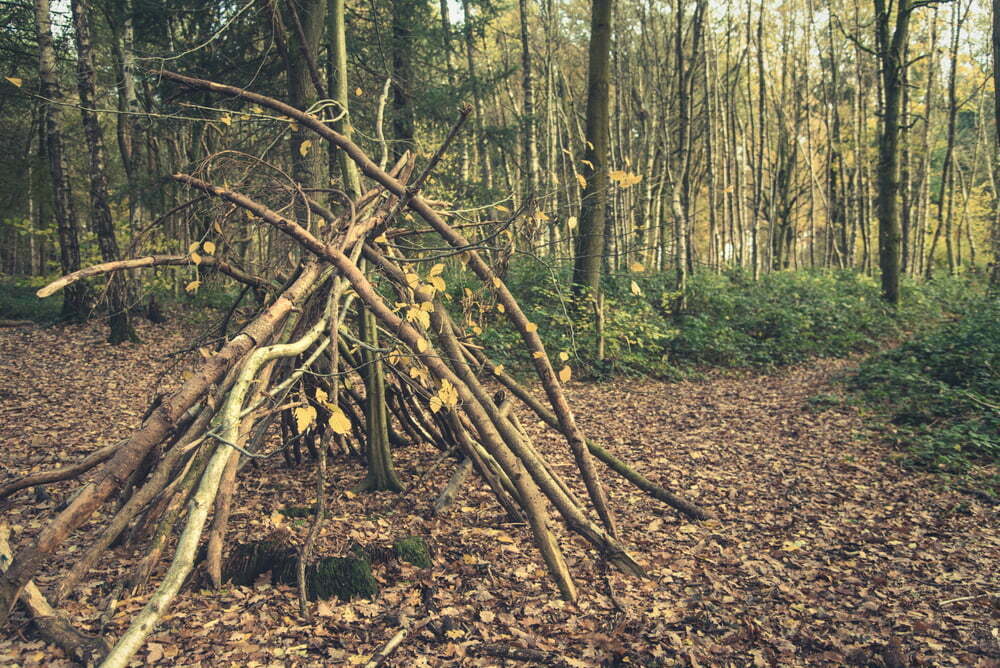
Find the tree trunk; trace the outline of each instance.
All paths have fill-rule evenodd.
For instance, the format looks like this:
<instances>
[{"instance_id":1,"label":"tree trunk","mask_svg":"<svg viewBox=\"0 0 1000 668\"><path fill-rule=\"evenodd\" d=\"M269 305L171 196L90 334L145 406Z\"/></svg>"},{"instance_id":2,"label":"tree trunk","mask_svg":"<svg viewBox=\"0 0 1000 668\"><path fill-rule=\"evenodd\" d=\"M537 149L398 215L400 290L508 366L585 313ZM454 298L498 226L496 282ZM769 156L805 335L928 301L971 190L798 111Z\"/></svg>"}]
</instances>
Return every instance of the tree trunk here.
<instances>
[{"instance_id":1,"label":"tree trunk","mask_svg":"<svg viewBox=\"0 0 1000 668\"><path fill-rule=\"evenodd\" d=\"M909 21L912 11L911 0L900 0L893 27L885 0L874 0L877 38L884 99L884 105L879 150L876 205L879 228L879 258L883 298L894 307L899 301L900 259L899 255L900 235L897 196L899 187L898 170L898 144L900 128L899 118L902 87L902 70L907 64L901 60L908 37Z\"/></svg>"},{"instance_id":2,"label":"tree trunk","mask_svg":"<svg viewBox=\"0 0 1000 668\"><path fill-rule=\"evenodd\" d=\"M49 7L49 0L35 0L35 10L37 37L39 48L39 75L42 95L47 101L44 110L45 150L48 160L53 192L53 208L56 220L60 254L60 265L64 275L80 269L79 227L75 209L73 204L64 151L63 131L64 123L62 100L63 96L58 81ZM79 321L87 316L88 287L86 283L80 283L65 291L62 312L63 318Z\"/></svg>"},{"instance_id":3,"label":"tree trunk","mask_svg":"<svg viewBox=\"0 0 1000 668\"><path fill-rule=\"evenodd\" d=\"M581 173L586 180L578 229L573 275L574 290L578 295L586 288L594 293L599 292L605 240L607 193L609 185L608 171L609 137L609 79L612 0L592 0L592 9L588 72L588 94L586 112L586 148Z\"/></svg>"},{"instance_id":4,"label":"tree trunk","mask_svg":"<svg viewBox=\"0 0 1000 668\"><path fill-rule=\"evenodd\" d=\"M102 257L107 262L119 260L120 255L110 207L106 157L102 130L95 110L98 106L95 71L87 0L72 0L71 4L78 61L77 68L81 115L90 155L90 191L93 227L97 235ZM108 285L108 305L110 330L109 341L114 344L139 341L129 321L129 290L124 273L118 272L111 275Z\"/></svg>"}]
</instances>

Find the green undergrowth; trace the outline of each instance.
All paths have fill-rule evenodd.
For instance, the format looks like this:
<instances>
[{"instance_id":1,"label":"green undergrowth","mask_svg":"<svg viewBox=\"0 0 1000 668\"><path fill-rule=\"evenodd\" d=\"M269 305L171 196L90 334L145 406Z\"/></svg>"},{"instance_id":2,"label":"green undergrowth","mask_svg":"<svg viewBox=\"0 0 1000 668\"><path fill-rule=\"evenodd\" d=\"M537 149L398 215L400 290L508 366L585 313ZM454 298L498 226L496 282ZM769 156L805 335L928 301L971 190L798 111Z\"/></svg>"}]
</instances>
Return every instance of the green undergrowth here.
<instances>
[{"instance_id":1,"label":"green undergrowth","mask_svg":"<svg viewBox=\"0 0 1000 668\"><path fill-rule=\"evenodd\" d=\"M0 320L30 320L40 324L47 325L59 321L61 317L62 301L61 297L57 296L41 299L36 296L36 291L47 283L44 280L5 276L0 276Z\"/></svg>"},{"instance_id":2,"label":"green undergrowth","mask_svg":"<svg viewBox=\"0 0 1000 668\"><path fill-rule=\"evenodd\" d=\"M691 278L684 306L679 306L671 274L642 272L626 273L606 278L604 290L604 358L598 359L598 333L593 302L587 298L575 307L566 276L518 267L506 279L531 321L535 322L554 360L559 353L565 353L576 377L603 378L611 376L645 375L662 378L685 377L711 368L768 370L818 357L837 357L866 352L941 320L980 291L964 278L948 278L924 284L905 283L902 306L896 312L882 302L878 284L870 277L850 271L806 271L770 273L755 281L744 272L700 273ZM517 370L529 369L530 362L518 335L491 306L489 293L480 289L470 297L465 288L476 291L475 285L458 277L451 289L455 300L465 298L467 322L482 327L481 340L495 360Z\"/></svg>"},{"instance_id":3,"label":"green undergrowth","mask_svg":"<svg viewBox=\"0 0 1000 668\"><path fill-rule=\"evenodd\" d=\"M961 305L962 309L940 325L915 336L898 347L875 355L864 361L856 375L848 381L848 388L855 391L885 435L901 448L904 464L910 467L954 474L965 474L975 464L1000 465L1000 298L981 296ZM996 493L1000 488L1000 480L994 475L986 483Z\"/></svg>"}]
</instances>

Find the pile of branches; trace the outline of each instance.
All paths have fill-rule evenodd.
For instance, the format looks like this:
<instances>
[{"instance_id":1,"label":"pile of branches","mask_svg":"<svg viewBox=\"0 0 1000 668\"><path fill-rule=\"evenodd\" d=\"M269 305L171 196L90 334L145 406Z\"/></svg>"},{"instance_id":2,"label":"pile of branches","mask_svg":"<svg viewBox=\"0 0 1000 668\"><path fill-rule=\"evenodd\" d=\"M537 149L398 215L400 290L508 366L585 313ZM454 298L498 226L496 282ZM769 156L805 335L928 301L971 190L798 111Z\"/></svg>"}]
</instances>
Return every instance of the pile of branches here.
<instances>
[{"instance_id":1,"label":"pile of branches","mask_svg":"<svg viewBox=\"0 0 1000 668\"><path fill-rule=\"evenodd\" d=\"M188 174L174 174L174 180L223 204L228 216L275 229L283 235L287 274L264 279L241 267L213 243L194 244L187 255L143 257L98 265L64 277L39 292L44 296L85 277L144 267L199 264L220 271L260 295L260 306L237 333L218 342L177 390L152 402L140 427L121 442L98 450L76 465L20 478L0 487L0 499L27 488L88 475L88 480L54 519L14 554L0 579L0 624L19 600L41 618L59 614L49 606L38 612L30 603L42 596L31 581L57 549L101 507L117 498L118 508L49 595L56 604L74 590L112 545L123 541L143 546L144 556L122 588L139 591L167 558L167 546L174 545L169 565L153 594L109 653L102 643L62 627L57 639L70 654L89 661L102 657L105 666L126 666L191 574L204 542L205 573L220 586L226 532L237 476L246 463L264 455L276 420L282 427L284 442L305 445L316 465L318 508L299 562L300 588L305 613L304 568L323 516L327 450L360 451L368 460L370 487L398 488L388 449L393 442L427 441L447 453L459 452L464 458L444 497L452 494L464 471L475 470L510 517L526 523L552 580L565 600L577 598L576 584L551 529L555 515L593 546L600 558L624 572L641 578L645 573L620 540L595 461L601 461L648 493L693 518L706 518L706 512L656 485L585 437L577 424L535 325L528 320L510 291L473 245L420 196L420 187L448 143L417 178L407 155L388 171L375 164L357 145L316 117L277 100L242 89L164 71L160 75L179 84L260 105L314 132L351 158L371 187L334 212L314 198L316 194L289 180L294 204L269 207L266 194ZM458 257L486 286L530 353L547 405L502 370L451 315L443 297L442 257ZM566 439L586 488L586 499L581 499L538 453L510 409L515 398ZM446 244L436 253L393 242L392 222L408 209ZM365 380L364 394L342 381L357 374ZM494 396L487 386L497 382L507 388L503 396Z\"/></svg>"}]
</instances>

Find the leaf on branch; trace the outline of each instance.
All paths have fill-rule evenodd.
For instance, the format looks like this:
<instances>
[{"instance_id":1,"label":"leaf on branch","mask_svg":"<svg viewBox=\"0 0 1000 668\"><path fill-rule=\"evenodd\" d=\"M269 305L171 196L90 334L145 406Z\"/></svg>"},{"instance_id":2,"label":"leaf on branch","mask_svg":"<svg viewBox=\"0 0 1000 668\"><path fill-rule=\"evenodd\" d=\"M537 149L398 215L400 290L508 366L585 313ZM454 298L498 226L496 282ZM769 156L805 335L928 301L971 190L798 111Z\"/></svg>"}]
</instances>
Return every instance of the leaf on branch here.
<instances>
[{"instance_id":1,"label":"leaf on branch","mask_svg":"<svg viewBox=\"0 0 1000 668\"><path fill-rule=\"evenodd\" d=\"M499 302L496 306L496 310L500 313L504 313L506 309L505 310L505 305Z\"/></svg>"},{"instance_id":2,"label":"leaf on branch","mask_svg":"<svg viewBox=\"0 0 1000 668\"><path fill-rule=\"evenodd\" d=\"M10 83L16 87L21 88L23 84L23 80L18 77L10 77L8 76L4 78Z\"/></svg>"},{"instance_id":3,"label":"leaf on branch","mask_svg":"<svg viewBox=\"0 0 1000 668\"><path fill-rule=\"evenodd\" d=\"M587 181L585 177L579 173L575 173L575 176L580 188L585 189L587 186Z\"/></svg>"},{"instance_id":4,"label":"leaf on branch","mask_svg":"<svg viewBox=\"0 0 1000 668\"><path fill-rule=\"evenodd\" d=\"M576 216L570 216L567 220L567 230L574 230L577 226L578 220Z\"/></svg>"},{"instance_id":5,"label":"leaf on branch","mask_svg":"<svg viewBox=\"0 0 1000 668\"><path fill-rule=\"evenodd\" d=\"M446 284L444 280L439 276L432 276L429 278L429 282L438 292L444 292L446 289Z\"/></svg>"},{"instance_id":6,"label":"leaf on branch","mask_svg":"<svg viewBox=\"0 0 1000 668\"><path fill-rule=\"evenodd\" d=\"M328 406L332 412L328 422L329 427L337 434L346 434L350 432L351 427L351 423L342 409L338 406Z\"/></svg>"},{"instance_id":7,"label":"leaf on branch","mask_svg":"<svg viewBox=\"0 0 1000 668\"><path fill-rule=\"evenodd\" d=\"M200 246L200 242L196 241L189 244L188 251L189 254L193 253L198 250L199 246Z\"/></svg>"},{"instance_id":8,"label":"leaf on branch","mask_svg":"<svg viewBox=\"0 0 1000 668\"><path fill-rule=\"evenodd\" d=\"M228 126L226 127L231 126L232 121L231 117L227 114L222 116L221 116L219 120L225 125Z\"/></svg>"},{"instance_id":9,"label":"leaf on branch","mask_svg":"<svg viewBox=\"0 0 1000 668\"><path fill-rule=\"evenodd\" d=\"M535 351L531 356L535 359L541 359L545 357L545 355L543 351Z\"/></svg>"},{"instance_id":10,"label":"leaf on branch","mask_svg":"<svg viewBox=\"0 0 1000 668\"><path fill-rule=\"evenodd\" d=\"M294 415L298 432L302 433L315 424L317 415L316 408L310 405L298 407L294 411Z\"/></svg>"},{"instance_id":11,"label":"leaf on branch","mask_svg":"<svg viewBox=\"0 0 1000 668\"><path fill-rule=\"evenodd\" d=\"M525 326L525 330L530 333L533 332L537 331L538 327L536 323L532 322L528 322Z\"/></svg>"},{"instance_id":12,"label":"leaf on branch","mask_svg":"<svg viewBox=\"0 0 1000 668\"><path fill-rule=\"evenodd\" d=\"M193 252L189 255L191 260L195 265L199 265L202 261L202 257L196 252Z\"/></svg>"},{"instance_id":13,"label":"leaf on branch","mask_svg":"<svg viewBox=\"0 0 1000 668\"><path fill-rule=\"evenodd\" d=\"M503 374L504 370L504 366L503 364L499 364L494 367L493 372L496 376L500 376Z\"/></svg>"},{"instance_id":14,"label":"leaf on branch","mask_svg":"<svg viewBox=\"0 0 1000 668\"><path fill-rule=\"evenodd\" d=\"M511 210L507 207L502 205L497 204L494 208L498 211L505 213L509 213L510 211Z\"/></svg>"},{"instance_id":15,"label":"leaf on branch","mask_svg":"<svg viewBox=\"0 0 1000 668\"><path fill-rule=\"evenodd\" d=\"M195 280L188 283L185 287L185 291L190 294L196 293L200 286L201 282L200 280Z\"/></svg>"},{"instance_id":16,"label":"leaf on branch","mask_svg":"<svg viewBox=\"0 0 1000 668\"><path fill-rule=\"evenodd\" d=\"M211 241L207 241L202 244L203 251L209 255L214 255L216 248L216 244Z\"/></svg>"},{"instance_id":17,"label":"leaf on branch","mask_svg":"<svg viewBox=\"0 0 1000 668\"><path fill-rule=\"evenodd\" d=\"M564 362L568 360L569 358L569 353L564 351L559 353L559 359Z\"/></svg>"},{"instance_id":18,"label":"leaf on branch","mask_svg":"<svg viewBox=\"0 0 1000 668\"><path fill-rule=\"evenodd\" d=\"M632 294L636 296L641 296L642 292L640 286L633 280L630 284L630 289Z\"/></svg>"},{"instance_id":19,"label":"leaf on branch","mask_svg":"<svg viewBox=\"0 0 1000 668\"><path fill-rule=\"evenodd\" d=\"M431 268L429 272L429 276L432 277L438 276L444 271L445 267L444 263L437 263Z\"/></svg>"}]
</instances>

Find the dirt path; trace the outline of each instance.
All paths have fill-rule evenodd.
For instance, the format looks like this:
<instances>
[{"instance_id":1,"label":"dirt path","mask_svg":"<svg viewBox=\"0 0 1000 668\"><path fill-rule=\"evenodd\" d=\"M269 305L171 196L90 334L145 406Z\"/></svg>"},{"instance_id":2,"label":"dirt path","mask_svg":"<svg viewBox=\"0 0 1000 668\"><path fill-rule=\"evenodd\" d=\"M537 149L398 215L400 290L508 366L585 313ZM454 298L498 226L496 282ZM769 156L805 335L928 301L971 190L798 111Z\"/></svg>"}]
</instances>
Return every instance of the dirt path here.
<instances>
[{"instance_id":1,"label":"dirt path","mask_svg":"<svg viewBox=\"0 0 1000 668\"><path fill-rule=\"evenodd\" d=\"M352 540L370 545L412 532L431 537L436 566L421 572L403 564L380 567L375 575L385 584L378 600L323 604L311 625L300 620L293 591L264 584L215 592L192 589L180 597L140 659L160 665L350 665L364 660L407 619L420 619L429 605L440 618L397 652L394 665L501 665L503 660L477 655L483 642L519 645L559 655L567 665L586 666L629 660L625 665L887 665L900 656L916 665L1000 666L1000 537L997 509L943 490L936 478L901 471L884 447L872 441L853 410L808 401L830 390L830 378L850 366L845 361L821 361L773 375L678 383L627 382L570 386L571 399L587 431L655 479L719 513L719 521L691 525L607 472L606 478L625 536L651 571L648 582L611 577L631 615L616 614L582 542L567 537L567 555L584 593L577 608L558 601L520 527L504 524L496 506L478 484L467 486L455 506L436 519L425 514L450 471L445 465L404 501L385 494L357 497L343 492L363 477L358 463L338 459L331 468L332 515L318 549L321 554L343 554ZM0 330L0 473L4 477L64 463L122 436L135 425L166 364L159 354L182 345L179 326L142 332L149 345L117 349L88 343L100 339L101 328L93 325L55 330ZM275 510L309 501L312 473L305 468L288 470L273 459L265 467L245 472L230 540L247 541L273 528ZM122 552L107 560L66 607L80 626L94 631L109 584L122 575L136 555ZM0 642L0 665L60 665L60 651L39 642L18 614ZM37 531L71 486L58 484L44 503L23 492L3 514L16 530L14 544ZM406 485L436 457L432 449L417 445L397 452ZM571 469L565 444L545 434L522 414L555 466ZM119 634L145 597L122 601L105 632ZM97 525L88 525L60 557L62 564L85 546ZM54 562L40 582L43 588L59 575Z\"/></svg>"}]
</instances>

